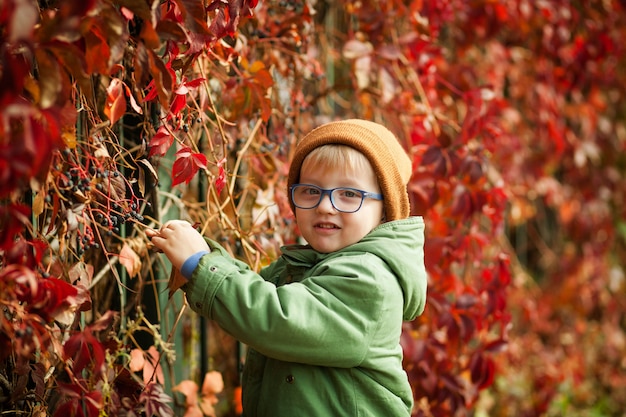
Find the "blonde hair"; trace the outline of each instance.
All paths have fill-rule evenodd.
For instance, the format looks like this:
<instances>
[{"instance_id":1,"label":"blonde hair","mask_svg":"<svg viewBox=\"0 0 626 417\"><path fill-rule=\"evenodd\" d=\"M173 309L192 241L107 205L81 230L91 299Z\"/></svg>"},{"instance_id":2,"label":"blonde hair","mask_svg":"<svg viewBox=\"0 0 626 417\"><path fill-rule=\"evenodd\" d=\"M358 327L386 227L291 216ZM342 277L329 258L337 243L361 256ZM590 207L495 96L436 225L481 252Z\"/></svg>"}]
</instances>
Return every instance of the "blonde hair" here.
<instances>
[{"instance_id":1,"label":"blonde hair","mask_svg":"<svg viewBox=\"0 0 626 417\"><path fill-rule=\"evenodd\" d=\"M359 151L349 146L334 144L327 144L314 149L307 155L302 164L302 168L306 165L317 167L324 169L339 169L345 172L363 172L366 168L375 175L372 165L365 155Z\"/></svg>"}]
</instances>

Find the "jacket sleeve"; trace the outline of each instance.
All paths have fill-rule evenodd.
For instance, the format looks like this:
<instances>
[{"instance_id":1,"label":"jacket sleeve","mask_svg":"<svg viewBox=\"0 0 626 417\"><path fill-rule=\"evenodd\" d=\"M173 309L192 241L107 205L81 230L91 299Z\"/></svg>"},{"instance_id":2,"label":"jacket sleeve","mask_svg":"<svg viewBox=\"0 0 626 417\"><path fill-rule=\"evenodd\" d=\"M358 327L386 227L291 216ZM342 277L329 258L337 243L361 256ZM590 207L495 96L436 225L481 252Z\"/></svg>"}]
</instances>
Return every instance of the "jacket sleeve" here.
<instances>
[{"instance_id":1,"label":"jacket sleeve","mask_svg":"<svg viewBox=\"0 0 626 417\"><path fill-rule=\"evenodd\" d=\"M328 261L320 273L301 281L277 287L229 256L215 250L201 259L186 288L188 301L193 309L215 321L228 333L266 356L282 360L323 366L354 367L362 362L371 344L380 337L399 337L399 334L389 336L389 328L397 328L402 320L402 292L395 277L381 259L371 254L361 253Z\"/></svg>"}]
</instances>

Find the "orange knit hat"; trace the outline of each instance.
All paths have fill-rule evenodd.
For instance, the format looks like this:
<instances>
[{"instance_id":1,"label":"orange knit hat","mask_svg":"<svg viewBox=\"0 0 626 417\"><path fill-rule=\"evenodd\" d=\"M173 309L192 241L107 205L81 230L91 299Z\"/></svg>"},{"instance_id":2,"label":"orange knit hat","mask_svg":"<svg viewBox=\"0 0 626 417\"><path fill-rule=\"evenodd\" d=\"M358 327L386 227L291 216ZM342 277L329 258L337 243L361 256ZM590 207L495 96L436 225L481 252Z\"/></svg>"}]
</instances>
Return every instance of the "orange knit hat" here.
<instances>
[{"instance_id":1,"label":"orange knit hat","mask_svg":"<svg viewBox=\"0 0 626 417\"><path fill-rule=\"evenodd\" d=\"M385 218L388 221L407 218L410 214L409 199L407 191L407 185L412 174L412 163L405 151L392 132L380 124L365 120L354 119L331 122L314 129L306 135L297 143L294 155L290 166L288 180L288 188L299 181L301 165L308 154L314 149L327 144L338 144L352 147L364 154L370 162L376 174L384 198ZM291 208L295 211L293 204L290 199Z\"/></svg>"}]
</instances>

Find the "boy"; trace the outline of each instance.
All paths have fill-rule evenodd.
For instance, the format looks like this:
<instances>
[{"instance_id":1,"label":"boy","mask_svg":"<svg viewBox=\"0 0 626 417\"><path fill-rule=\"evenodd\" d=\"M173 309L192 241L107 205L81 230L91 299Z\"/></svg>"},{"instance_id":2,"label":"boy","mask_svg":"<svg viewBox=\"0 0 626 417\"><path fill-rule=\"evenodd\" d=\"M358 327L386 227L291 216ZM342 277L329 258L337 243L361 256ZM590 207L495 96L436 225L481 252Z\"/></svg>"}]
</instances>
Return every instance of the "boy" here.
<instances>
[{"instance_id":1,"label":"boy","mask_svg":"<svg viewBox=\"0 0 626 417\"><path fill-rule=\"evenodd\" d=\"M290 202L301 234L308 244L284 247L281 257L256 274L243 263L230 257L217 243L203 237L184 221L170 221L158 231L148 230L147 234L189 281L184 287L190 306L197 312L214 320L226 331L249 346L242 382L244 416L276 417L385 416L410 416L413 404L412 391L402 365L402 349L399 343L403 320L412 320L423 311L426 298L426 274L423 260L424 224L421 217L409 217L409 201L406 187L412 172L410 160L392 133L380 124L353 119L328 123L310 132L297 144L288 179Z\"/></svg>"}]
</instances>

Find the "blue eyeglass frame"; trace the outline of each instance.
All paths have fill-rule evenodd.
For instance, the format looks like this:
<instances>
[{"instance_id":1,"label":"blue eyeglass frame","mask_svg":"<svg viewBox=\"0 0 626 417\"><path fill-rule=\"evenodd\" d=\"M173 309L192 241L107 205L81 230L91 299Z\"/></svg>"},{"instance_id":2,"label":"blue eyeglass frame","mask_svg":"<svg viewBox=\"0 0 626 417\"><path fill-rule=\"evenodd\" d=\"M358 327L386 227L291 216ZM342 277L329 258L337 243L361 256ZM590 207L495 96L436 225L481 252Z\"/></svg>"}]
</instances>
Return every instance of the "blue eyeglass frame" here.
<instances>
[{"instance_id":1,"label":"blue eyeglass frame","mask_svg":"<svg viewBox=\"0 0 626 417\"><path fill-rule=\"evenodd\" d=\"M331 204L334 209L340 212L347 213L354 213L360 210L365 199L366 198L382 201L383 199L383 195L378 193L369 192L351 187L338 187L331 189L325 189L312 184L293 184L290 188L290 194L291 200L295 207L305 210L317 208L322 201L325 195L328 195ZM361 193L362 197L358 208L352 211L347 211L337 208L332 196L332 192L339 189L349 190ZM319 190L321 194L318 203L311 207L305 208L297 205L294 198L294 189L299 186L304 186L313 188Z\"/></svg>"}]
</instances>

